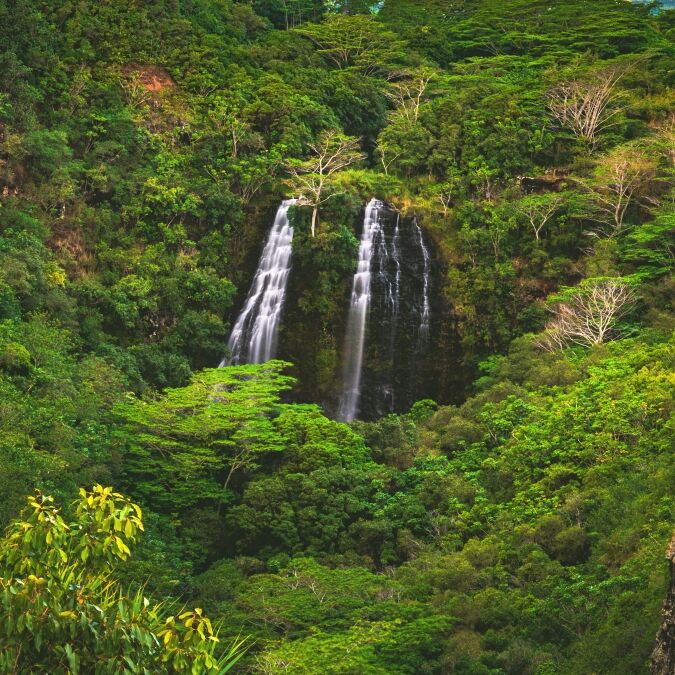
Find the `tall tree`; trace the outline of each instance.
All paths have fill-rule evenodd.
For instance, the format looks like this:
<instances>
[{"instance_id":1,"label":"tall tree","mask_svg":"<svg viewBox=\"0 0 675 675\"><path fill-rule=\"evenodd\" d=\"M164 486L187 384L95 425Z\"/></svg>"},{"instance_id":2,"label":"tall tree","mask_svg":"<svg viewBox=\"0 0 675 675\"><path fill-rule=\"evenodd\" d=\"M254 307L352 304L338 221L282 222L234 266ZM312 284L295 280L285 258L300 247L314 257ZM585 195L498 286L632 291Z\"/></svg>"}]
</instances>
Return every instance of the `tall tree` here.
<instances>
[{"instance_id":1,"label":"tall tree","mask_svg":"<svg viewBox=\"0 0 675 675\"><path fill-rule=\"evenodd\" d=\"M544 332L538 342L539 346L549 351L554 351L572 345L589 347L601 344L615 335L617 322L630 311L634 304L635 294L630 284L619 278L587 280L567 294L562 301L553 306L554 318L548 323Z\"/></svg>"},{"instance_id":2,"label":"tall tree","mask_svg":"<svg viewBox=\"0 0 675 675\"><path fill-rule=\"evenodd\" d=\"M135 493L155 509L162 511L186 508L204 500L214 500L219 504L226 498L231 480L239 470L256 468L262 456L284 448L271 422L271 415L281 407L279 394L291 387L292 379L280 373L287 364L275 360L262 365L246 365L204 370L194 376L186 387L169 389L155 400L146 401L132 396L127 403L119 405L116 410L125 426L124 441L126 445L126 476Z\"/></svg>"},{"instance_id":3,"label":"tall tree","mask_svg":"<svg viewBox=\"0 0 675 675\"><path fill-rule=\"evenodd\" d=\"M576 137L586 142L591 150L595 150L600 140L600 134L616 123L621 110L618 103L622 96L622 92L616 86L626 71L618 67L610 67L595 72L590 76L560 83L548 93L547 103L550 114L562 126L571 130Z\"/></svg>"},{"instance_id":4,"label":"tall tree","mask_svg":"<svg viewBox=\"0 0 675 675\"><path fill-rule=\"evenodd\" d=\"M382 73L387 74L395 69L398 64L405 59L405 43L395 34L372 16L339 14L328 17L323 23L306 24L296 31L305 36L315 44L319 53L323 55L338 68L355 68L368 75Z\"/></svg>"},{"instance_id":5,"label":"tall tree","mask_svg":"<svg viewBox=\"0 0 675 675\"><path fill-rule=\"evenodd\" d=\"M364 159L364 155L360 152L358 139L350 137L335 131L328 131L321 134L317 141L309 144L312 155L306 160L291 160L285 165L290 177L286 182L294 192L300 195L299 199L300 203L312 206L311 232L313 238L315 235L320 206L336 195L330 189L336 173L355 163Z\"/></svg>"},{"instance_id":6,"label":"tall tree","mask_svg":"<svg viewBox=\"0 0 675 675\"><path fill-rule=\"evenodd\" d=\"M426 67L421 67L416 69L404 71L396 75L396 79L390 86L386 96L392 101L394 106L393 117L401 116L411 122L417 122L422 103L427 95L428 86L437 73L433 69Z\"/></svg>"},{"instance_id":7,"label":"tall tree","mask_svg":"<svg viewBox=\"0 0 675 675\"><path fill-rule=\"evenodd\" d=\"M643 144L634 143L617 147L599 160L592 176L577 181L587 192L596 207L595 219L601 223L601 227L594 231L594 235L615 237L623 232L627 225L626 220L629 208L643 197L647 195L657 176L657 159Z\"/></svg>"},{"instance_id":8,"label":"tall tree","mask_svg":"<svg viewBox=\"0 0 675 675\"><path fill-rule=\"evenodd\" d=\"M540 234L543 229L556 215L564 203L564 198L561 194L553 193L547 193L539 195L528 195L518 202L515 207L520 216L529 224L535 236L536 241L539 242Z\"/></svg>"}]
</instances>

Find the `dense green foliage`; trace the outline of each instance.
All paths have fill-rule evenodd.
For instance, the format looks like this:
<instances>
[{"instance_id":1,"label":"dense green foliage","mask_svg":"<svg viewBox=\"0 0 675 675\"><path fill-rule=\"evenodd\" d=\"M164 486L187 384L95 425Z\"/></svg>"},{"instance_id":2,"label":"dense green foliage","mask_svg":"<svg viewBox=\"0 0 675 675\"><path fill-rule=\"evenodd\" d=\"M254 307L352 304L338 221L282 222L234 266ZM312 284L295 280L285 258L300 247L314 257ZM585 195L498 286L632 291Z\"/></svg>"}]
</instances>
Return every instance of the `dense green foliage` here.
<instances>
[{"instance_id":1,"label":"dense green foliage","mask_svg":"<svg viewBox=\"0 0 675 675\"><path fill-rule=\"evenodd\" d=\"M159 672L223 673L228 671L242 655L241 645L234 645L225 658L214 658L213 651L217 640L210 622L199 607L172 617L161 606L153 605L140 591L127 596L120 587L118 564L127 560L143 526L141 508L109 488L95 486L90 493L81 488L73 522L66 523L52 499L41 494L29 498L24 520L18 521L10 528L6 539L0 543L1 665L5 673L41 672L58 673L140 673Z\"/></svg>"},{"instance_id":2,"label":"dense green foliage","mask_svg":"<svg viewBox=\"0 0 675 675\"><path fill-rule=\"evenodd\" d=\"M234 669L257 673L644 674L666 584L662 552L673 526L673 171L672 70L675 12L616 0L386 0L382 2L302 0L158 0L154 2L0 0L0 503L0 526L10 526L0 546L0 664L8 672L216 671L241 654L228 646L249 635L253 643ZM433 245L437 273L432 361L437 387L407 412L349 426L327 419L318 404L335 393L360 208L373 195L418 218ZM281 198L302 187L305 203L292 209L294 269L281 338L283 361L218 369L231 319L244 295L264 231ZM316 168L317 151L344 146L349 159L332 174ZM79 486L99 483L120 489L83 492L66 518L53 504L76 500ZM221 629L217 644L205 614L179 609L197 603ZM19 510L36 487L40 492L20 521Z\"/></svg>"},{"instance_id":3,"label":"dense green foliage","mask_svg":"<svg viewBox=\"0 0 675 675\"><path fill-rule=\"evenodd\" d=\"M441 408L418 423L413 414L359 427L374 455L330 454L330 441L322 454L289 446L282 465L251 481L231 515L231 534L239 543L241 557L222 561L196 580L200 600L213 613L224 616L234 636L245 621L261 644L269 644L255 666L262 672L277 672L284 662L295 672L630 673L641 672L652 642L664 589L663 546L672 528L672 423L666 424L674 390L672 345L633 338L586 355L556 355L542 358L529 341L518 342L509 356L493 364L478 394L459 407ZM331 468L337 466L344 481L338 498Z\"/></svg>"},{"instance_id":4,"label":"dense green foliage","mask_svg":"<svg viewBox=\"0 0 675 675\"><path fill-rule=\"evenodd\" d=\"M288 308L283 356L295 364L302 394L314 400L328 396L338 371L345 302L355 245L350 233L362 199L376 194L421 214L447 268L444 289L448 333L438 337L435 357L445 375L438 396L460 398L481 357L504 348L519 332L540 328L541 316L531 306L562 281L577 281L587 230L611 234L616 146L627 141L640 152L639 179L625 205L632 224L646 220L666 188L663 180L670 158L668 65L672 57L670 12L652 16L648 8L621 2L549 4L532 0L499 3L414 1L387 2L377 16L367 16L353 3L321 22L321 2L200 2L157 3L128 10L122 4L14 2L0 4L4 73L0 102L2 268L0 312L9 319L45 311L75 333L85 353L96 353L122 372L125 386L136 390L185 384L193 370L217 364L227 333L226 319L244 290L261 232L287 183L286 168L308 160L309 146L328 130L360 138L369 159L334 176L325 187L318 237L305 241L309 214L296 214L302 275ZM591 86L611 75L617 79L607 111L611 116L592 139L555 120L549 109L550 94L563 85ZM559 190L552 214L533 236L531 190ZM321 260L335 248L340 260Z\"/></svg>"}]
</instances>

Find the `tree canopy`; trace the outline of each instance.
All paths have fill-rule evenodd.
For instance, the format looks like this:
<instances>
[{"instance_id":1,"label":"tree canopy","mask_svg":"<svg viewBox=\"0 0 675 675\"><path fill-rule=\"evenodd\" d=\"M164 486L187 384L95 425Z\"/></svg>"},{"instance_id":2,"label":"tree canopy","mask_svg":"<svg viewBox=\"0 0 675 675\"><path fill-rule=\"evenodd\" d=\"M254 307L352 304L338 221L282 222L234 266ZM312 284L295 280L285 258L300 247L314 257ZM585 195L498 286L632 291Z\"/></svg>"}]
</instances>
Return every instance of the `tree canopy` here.
<instances>
[{"instance_id":1,"label":"tree canopy","mask_svg":"<svg viewBox=\"0 0 675 675\"><path fill-rule=\"evenodd\" d=\"M669 580L663 553L672 533L674 160L672 72L675 12L664 3L588 0L191 0L187 2L0 0L0 527L0 671L14 673L192 672L517 675L645 675ZM280 201L291 198L292 254L278 336L278 361L219 367ZM331 419L341 393L345 339L366 203L382 203L372 244L371 298L364 328L362 418L348 425Z\"/></svg>"}]
</instances>

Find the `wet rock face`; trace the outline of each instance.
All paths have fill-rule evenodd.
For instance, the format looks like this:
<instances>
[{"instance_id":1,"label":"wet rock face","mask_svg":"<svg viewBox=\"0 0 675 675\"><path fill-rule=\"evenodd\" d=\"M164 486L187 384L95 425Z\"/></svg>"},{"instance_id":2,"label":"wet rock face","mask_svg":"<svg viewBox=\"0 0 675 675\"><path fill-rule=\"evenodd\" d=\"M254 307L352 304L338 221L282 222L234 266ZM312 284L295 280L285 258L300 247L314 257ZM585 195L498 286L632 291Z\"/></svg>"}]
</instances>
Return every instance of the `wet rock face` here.
<instances>
[{"instance_id":1,"label":"wet rock face","mask_svg":"<svg viewBox=\"0 0 675 675\"><path fill-rule=\"evenodd\" d=\"M389 413L405 413L419 399L430 398L442 403L460 403L473 377L471 367L465 364L455 318L444 290L446 266L422 222L400 214L379 202L377 236L373 236L372 255L369 259L370 285L360 374L357 419L375 420ZM341 404L346 387L345 364L349 356L349 316L359 253L338 249L323 257L310 246L297 219L304 214L291 214L291 220L299 225L293 243L293 262L279 335L279 358L295 363L292 373L298 380L292 400L319 402L330 417L341 418ZM353 231L357 239L363 238L365 209L353 215Z\"/></svg>"},{"instance_id":2,"label":"wet rock face","mask_svg":"<svg viewBox=\"0 0 675 675\"><path fill-rule=\"evenodd\" d=\"M675 535L674 535L666 555L670 565L671 579L670 589L663 606L662 615L662 623L657 633L655 646L651 658L651 666L650 671L652 675L675 675Z\"/></svg>"},{"instance_id":3,"label":"wet rock face","mask_svg":"<svg viewBox=\"0 0 675 675\"><path fill-rule=\"evenodd\" d=\"M435 323L440 313L434 305L438 286L436 282L430 242L412 218L401 218L392 210L385 210L382 216L382 240L374 242L375 252L372 263L371 300L367 326L361 402L359 414L360 419L376 419L389 413L407 411L416 400L428 396L432 390L431 357L434 351Z\"/></svg>"}]
</instances>

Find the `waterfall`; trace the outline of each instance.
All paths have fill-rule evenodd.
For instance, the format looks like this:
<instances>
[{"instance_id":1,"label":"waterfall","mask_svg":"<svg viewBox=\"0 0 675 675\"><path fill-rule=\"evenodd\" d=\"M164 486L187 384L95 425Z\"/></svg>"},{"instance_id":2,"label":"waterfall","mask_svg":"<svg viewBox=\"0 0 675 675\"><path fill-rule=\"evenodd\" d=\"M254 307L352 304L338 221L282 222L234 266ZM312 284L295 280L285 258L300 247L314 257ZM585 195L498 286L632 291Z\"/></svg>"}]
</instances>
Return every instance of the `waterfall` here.
<instances>
[{"instance_id":1,"label":"waterfall","mask_svg":"<svg viewBox=\"0 0 675 675\"><path fill-rule=\"evenodd\" d=\"M397 274L391 274L392 263L400 269L400 262L396 246L395 236L391 242L391 247L389 246L385 232L383 220L379 211L377 225L372 232L372 243L373 249L371 257L372 272L377 274L377 286L381 289L388 319L392 324L397 311L399 298L398 289L399 278Z\"/></svg>"},{"instance_id":2,"label":"waterfall","mask_svg":"<svg viewBox=\"0 0 675 675\"><path fill-rule=\"evenodd\" d=\"M423 261L423 290L422 305L420 311L419 334L420 339L425 341L429 338L430 322L430 299L429 295L430 283L430 258L428 249L424 242L422 230L416 218L413 221L419 246L421 250Z\"/></svg>"},{"instance_id":3,"label":"waterfall","mask_svg":"<svg viewBox=\"0 0 675 675\"><path fill-rule=\"evenodd\" d=\"M259 261L257 270L243 308L234 325L228 342L229 356L221 362L220 367L228 364L263 363L274 357L276 352L278 330L284 302L287 282L291 267L293 230L288 221L288 210L297 200L291 199L282 202L277 211L275 219Z\"/></svg>"},{"instance_id":4,"label":"waterfall","mask_svg":"<svg viewBox=\"0 0 675 675\"><path fill-rule=\"evenodd\" d=\"M392 254L395 264L395 275L394 279L396 299L395 313L398 315L399 310L400 296L401 265L400 252L400 213L397 212L396 217L396 221L392 243Z\"/></svg>"},{"instance_id":5,"label":"waterfall","mask_svg":"<svg viewBox=\"0 0 675 675\"><path fill-rule=\"evenodd\" d=\"M344 349L343 388L337 409L337 419L350 422L358 416L368 419L377 418L412 404L420 391L420 385L431 377L428 360L430 346L432 266L430 252L417 219L404 219L380 201L372 199L366 207L360 244L358 266L354 276Z\"/></svg>"},{"instance_id":6,"label":"waterfall","mask_svg":"<svg viewBox=\"0 0 675 675\"><path fill-rule=\"evenodd\" d=\"M339 403L338 418L342 421L352 421L358 413L361 390L362 368L365 339L366 323L370 301L371 275L371 265L375 240L379 247L384 238L380 218L380 211L383 206L382 202L374 199L368 203L365 212L359 250L357 269L353 279L352 293L347 326L343 380L343 392Z\"/></svg>"}]
</instances>

